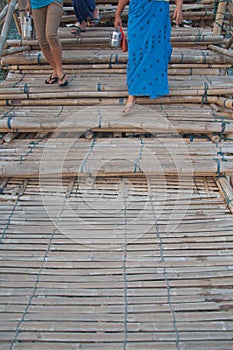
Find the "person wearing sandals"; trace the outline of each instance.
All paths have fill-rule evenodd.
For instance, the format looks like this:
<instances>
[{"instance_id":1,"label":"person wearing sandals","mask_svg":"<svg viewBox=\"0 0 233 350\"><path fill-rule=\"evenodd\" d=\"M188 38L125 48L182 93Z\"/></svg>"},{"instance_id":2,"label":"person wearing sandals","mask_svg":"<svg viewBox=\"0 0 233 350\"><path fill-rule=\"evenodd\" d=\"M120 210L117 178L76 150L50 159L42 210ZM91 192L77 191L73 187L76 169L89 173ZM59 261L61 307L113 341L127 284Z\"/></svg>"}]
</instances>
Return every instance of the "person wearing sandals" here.
<instances>
[{"instance_id":1,"label":"person wearing sandals","mask_svg":"<svg viewBox=\"0 0 233 350\"><path fill-rule=\"evenodd\" d=\"M171 30L171 26L169 4L169 0L119 0L115 14L114 26L116 29L122 26L121 15L125 7L129 2L128 15L128 26L127 30L128 44L127 82L128 92L128 99L122 113L129 113L134 106L137 96L146 96L153 98L165 95L169 93L168 84L168 65L171 55L172 49L170 41ZM173 16L177 24L180 24L182 20L182 10L183 0L176 0L176 5Z\"/></svg>"},{"instance_id":2,"label":"person wearing sandals","mask_svg":"<svg viewBox=\"0 0 233 350\"><path fill-rule=\"evenodd\" d=\"M90 25L94 26L94 25L98 24L99 18L99 10L97 6L96 5L96 1L94 0L72 0L75 15L77 20L77 24L71 31L72 34L78 34L81 32L85 32L86 30L87 23Z\"/></svg>"},{"instance_id":3,"label":"person wearing sandals","mask_svg":"<svg viewBox=\"0 0 233 350\"><path fill-rule=\"evenodd\" d=\"M58 37L58 31L59 25L61 21L63 13L63 1L61 0L53 1L55 0L27 0L26 11L32 11L34 24L38 40L40 47L44 55L52 69L52 73L49 78L45 80L45 84L53 84L58 82L58 85L61 87L68 85L68 80L63 70L62 61L62 50L60 41Z\"/></svg>"}]
</instances>

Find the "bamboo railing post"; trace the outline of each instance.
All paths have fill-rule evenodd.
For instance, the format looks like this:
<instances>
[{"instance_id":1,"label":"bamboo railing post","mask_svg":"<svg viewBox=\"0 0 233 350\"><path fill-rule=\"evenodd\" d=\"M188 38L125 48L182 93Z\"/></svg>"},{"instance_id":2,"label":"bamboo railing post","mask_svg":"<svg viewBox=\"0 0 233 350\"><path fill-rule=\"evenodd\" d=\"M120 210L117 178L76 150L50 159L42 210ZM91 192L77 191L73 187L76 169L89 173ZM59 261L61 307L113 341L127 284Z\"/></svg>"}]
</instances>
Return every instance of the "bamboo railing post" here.
<instances>
[{"instance_id":1,"label":"bamboo railing post","mask_svg":"<svg viewBox=\"0 0 233 350\"><path fill-rule=\"evenodd\" d=\"M15 12L13 14L13 18L18 31L20 35L22 35L22 31L20 22Z\"/></svg>"},{"instance_id":2,"label":"bamboo railing post","mask_svg":"<svg viewBox=\"0 0 233 350\"><path fill-rule=\"evenodd\" d=\"M0 38L0 56L1 56L4 46L4 44L6 40L9 28L12 18L15 8L17 0L11 0L11 1L8 6L8 10L6 16L3 26Z\"/></svg>"},{"instance_id":3,"label":"bamboo railing post","mask_svg":"<svg viewBox=\"0 0 233 350\"><path fill-rule=\"evenodd\" d=\"M218 7L214 24L213 33L213 35L219 35L221 34L222 26L224 18L224 14L226 10L227 2L229 0L220 0L218 6Z\"/></svg>"},{"instance_id":4,"label":"bamboo railing post","mask_svg":"<svg viewBox=\"0 0 233 350\"><path fill-rule=\"evenodd\" d=\"M23 27L24 17L26 13L26 11L25 10L27 1L25 0L18 0L19 17L20 19L20 28L19 32L21 36L22 35Z\"/></svg>"},{"instance_id":5,"label":"bamboo railing post","mask_svg":"<svg viewBox=\"0 0 233 350\"><path fill-rule=\"evenodd\" d=\"M3 9L0 14L0 24L1 24L7 13L8 7L8 3Z\"/></svg>"}]
</instances>

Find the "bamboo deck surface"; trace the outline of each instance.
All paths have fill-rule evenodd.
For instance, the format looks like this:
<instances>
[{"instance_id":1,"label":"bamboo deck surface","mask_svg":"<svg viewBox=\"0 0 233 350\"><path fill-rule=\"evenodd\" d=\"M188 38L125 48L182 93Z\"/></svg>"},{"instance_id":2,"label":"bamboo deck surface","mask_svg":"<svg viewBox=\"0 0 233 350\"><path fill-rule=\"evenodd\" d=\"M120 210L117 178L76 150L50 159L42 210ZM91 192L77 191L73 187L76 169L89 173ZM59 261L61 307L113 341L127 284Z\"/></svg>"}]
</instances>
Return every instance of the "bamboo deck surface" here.
<instances>
[{"instance_id":1,"label":"bamboo deck surface","mask_svg":"<svg viewBox=\"0 0 233 350\"><path fill-rule=\"evenodd\" d=\"M184 6L184 18L188 24L172 30L173 51L169 67L169 95L157 99L137 98L137 104L129 114L123 116L122 109L127 97L126 75L127 53L108 47L117 0L97 0L102 15L100 25L79 35L72 35L66 24L75 22L71 0L64 0L65 12L59 34L62 42L64 69L69 79L69 85L64 88L44 83L51 71L39 49L37 40L7 40L0 67L7 72L7 78L0 83L0 227L1 231L0 278L0 350L220 350L233 349L232 273L233 253L233 76L227 73L232 67L232 50L225 50L227 40L222 33L213 34L213 25L216 3L212 0L204 0L197 3L186 0ZM128 18L126 9L123 14L124 21ZM171 1L171 15L175 1ZM229 27L226 20L222 29Z\"/></svg>"},{"instance_id":2,"label":"bamboo deck surface","mask_svg":"<svg viewBox=\"0 0 233 350\"><path fill-rule=\"evenodd\" d=\"M192 104L192 109L188 103L178 104L138 105L134 112L125 117L121 112L123 107L123 101L118 101L118 105L105 105L99 104L95 105L63 106L23 106L8 106L0 108L0 132L36 132L77 131L83 133L90 131L97 133L101 132L105 134L114 132L143 134L171 133L179 133L188 134L199 133L208 135L210 138L216 134L226 137L233 132L233 121L231 116L223 113L206 104ZM147 117L144 118L145 113Z\"/></svg>"},{"instance_id":3,"label":"bamboo deck surface","mask_svg":"<svg viewBox=\"0 0 233 350\"><path fill-rule=\"evenodd\" d=\"M1 269L1 287L0 298L2 306L1 338L0 349L28 349L151 349L155 347L170 350L179 348L200 349L231 349L232 339L232 275L230 267L233 263L232 250L232 218L213 178L207 177L183 178L181 182L173 177L152 176L147 178L143 177L97 178L82 182L76 178L65 178L62 183L46 179L40 183L36 180L9 179L3 193L9 197L7 202L0 202L2 236Z\"/></svg>"},{"instance_id":4,"label":"bamboo deck surface","mask_svg":"<svg viewBox=\"0 0 233 350\"><path fill-rule=\"evenodd\" d=\"M151 138L143 136L138 137L116 138L108 138L94 137L91 141L81 137L81 133L74 133L66 134L58 130L54 136L42 135L37 138L26 138L14 140L9 144L4 144L1 149L0 166L0 177L11 176L31 177L48 176L74 176L92 174L100 176L115 176L118 174L151 175L160 173L177 175L181 174L218 175L222 173L227 175L231 175L233 167L233 141L222 141L216 144L207 140L195 138L189 140L180 138L178 132L175 139L175 133L170 137L162 135L155 135Z\"/></svg>"}]
</instances>

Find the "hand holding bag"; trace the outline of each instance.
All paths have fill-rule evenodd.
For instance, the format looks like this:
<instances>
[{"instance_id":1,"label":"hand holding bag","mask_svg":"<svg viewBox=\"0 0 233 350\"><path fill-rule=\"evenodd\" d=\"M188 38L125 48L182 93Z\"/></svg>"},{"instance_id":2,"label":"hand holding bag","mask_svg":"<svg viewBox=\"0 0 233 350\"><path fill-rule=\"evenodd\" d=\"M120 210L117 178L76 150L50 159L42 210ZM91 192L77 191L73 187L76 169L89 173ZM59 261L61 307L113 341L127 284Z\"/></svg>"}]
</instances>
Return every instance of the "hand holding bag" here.
<instances>
[{"instance_id":1,"label":"hand holding bag","mask_svg":"<svg viewBox=\"0 0 233 350\"><path fill-rule=\"evenodd\" d=\"M121 46L122 52L127 52L128 50L128 44L127 39L123 30L121 26L120 31L122 36L121 41Z\"/></svg>"}]
</instances>

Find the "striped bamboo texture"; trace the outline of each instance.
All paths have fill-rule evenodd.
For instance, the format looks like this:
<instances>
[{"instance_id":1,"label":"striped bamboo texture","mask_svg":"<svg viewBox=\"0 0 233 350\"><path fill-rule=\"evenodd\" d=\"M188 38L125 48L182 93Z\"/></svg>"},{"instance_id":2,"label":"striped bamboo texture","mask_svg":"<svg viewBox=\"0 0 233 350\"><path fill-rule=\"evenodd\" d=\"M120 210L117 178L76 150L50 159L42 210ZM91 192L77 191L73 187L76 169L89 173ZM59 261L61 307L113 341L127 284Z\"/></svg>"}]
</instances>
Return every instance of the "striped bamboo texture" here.
<instances>
[{"instance_id":1,"label":"striped bamboo texture","mask_svg":"<svg viewBox=\"0 0 233 350\"><path fill-rule=\"evenodd\" d=\"M231 268L233 263L232 246L232 216L219 193L214 179L210 177L183 178L181 183L178 178L157 176L141 177L94 178L84 182L82 187L78 178L64 178L61 188L60 181L44 179L40 184L37 180L10 178L2 185L4 195L9 197L8 201L0 201L0 213L2 234L0 299L2 308L0 327L1 331L0 349L35 350L114 349L144 350L157 348L171 350L181 348L196 350L204 348L214 350L230 349L232 342L232 275Z\"/></svg>"},{"instance_id":2,"label":"striped bamboo texture","mask_svg":"<svg viewBox=\"0 0 233 350\"><path fill-rule=\"evenodd\" d=\"M60 88L57 84L51 85L46 85L44 80L48 77L48 73L35 76L31 74L18 74L14 75L14 79L8 79L0 84L0 105L5 106L9 105L14 106L35 105L84 105L121 103L127 95L127 89L125 75L125 71L123 68L121 73L117 72L112 73L110 68L104 72L94 71L74 73L69 75L69 85L64 88ZM226 105L227 108L232 108L233 83L233 76L215 76L217 75L209 76L189 75L184 77L171 75L169 78L169 83L170 91L168 96L148 101L148 103L165 103L171 99L171 102L187 102L188 100L194 102L209 103L216 102L218 97L224 97L229 100Z\"/></svg>"},{"instance_id":3,"label":"striped bamboo texture","mask_svg":"<svg viewBox=\"0 0 233 350\"><path fill-rule=\"evenodd\" d=\"M40 106L22 107L17 106L0 108L0 132L53 132L57 130L70 131L77 131L83 133L90 131L97 133L110 133L114 132L143 134L148 133L170 133L191 134L196 133L205 134L210 137L216 134L227 135L233 133L233 123L232 116L224 116L222 112L215 111L210 105L203 105L193 104L191 109L189 104L151 105L138 105L136 109L126 117L121 112L123 106L119 104L115 105L75 106Z\"/></svg>"},{"instance_id":4,"label":"striped bamboo texture","mask_svg":"<svg viewBox=\"0 0 233 350\"><path fill-rule=\"evenodd\" d=\"M146 175L161 174L180 175L184 174L209 175L219 175L224 174L231 175L233 167L233 141L222 141L218 143L214 143L199 137L193 137L189 139L184 139L174 132L171 138L167 135L152 134L152 138L143 136L122 138L97 137L90 140L83 138L81 133L66 133L58 130L54 136L44 135L33 138L15 139L9 144L2 145L0 160L0 177L12 176L30 177L47 176L76 176L80 175L101 176L138 175L144 173Z\"/></svg>"}]
</instances>

